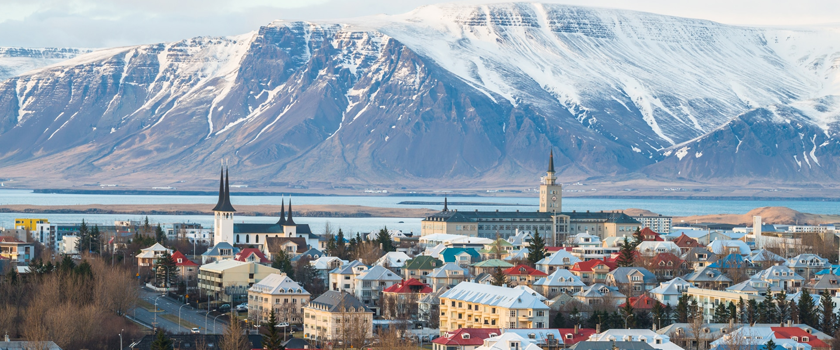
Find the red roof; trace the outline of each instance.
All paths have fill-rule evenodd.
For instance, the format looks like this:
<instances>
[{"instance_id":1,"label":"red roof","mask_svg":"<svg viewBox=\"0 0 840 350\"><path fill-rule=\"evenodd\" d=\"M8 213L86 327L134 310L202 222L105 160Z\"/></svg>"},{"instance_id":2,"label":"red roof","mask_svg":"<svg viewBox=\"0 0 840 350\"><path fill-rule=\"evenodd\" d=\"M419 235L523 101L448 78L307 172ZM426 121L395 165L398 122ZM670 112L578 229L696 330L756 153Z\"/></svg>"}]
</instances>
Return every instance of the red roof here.
<instances>
[{"instance_id":1,"label":"red roof","mask_svg":"<svg viewBox=\"0 0 840 350\"><path fill-rule=\"evenodd\" d=\"M176 263L176 266L199 266L198 264L192 261L185 256L185 255L178 251L175 251L171 256L173 261Z\"/></svg>"},{"instance_id":2,"label":"red roof","mask_svg":"<svg viewBox=\"0 0 840 350\"><path fill-rule=\"evenodd\" d=\"M664 239L657 233L653 231L648 227L644 227L640 232L642 236L643 241L664 241Z\"/></svg>"},{"instance_id":3,"label":"red roof","mask_svg":"<svg viewBox=\"0 0 840 350\"><path fill-rule=\"evenodd\" d=\"M491 334L500 335L502 334L499 328L463 328L446 333L445 336L434 339L432 343L451 346L478 346L483 345L483 340L491 337Z\"/></svg>"},{"instance_id":4,"label":"red roof","mask_svg":"<svg viewBox=\"0 0 840 350\"><path fill-rule=\"evenodd\" d=\"M651 310L655 304L660 302L646 295L643 295L638 297L630 297L629 299L630 303L634 310ZM625 306L626 302L619 305L620 308Z\"/></svg>"},{"instance_id":5,"label":"red roof","mask_svg":"<svg viewBox=\"0 0 840 350\"><path fill-rule=\"evenodd\" d=\"M674 242L678 247L685 248L701 247L701 245L694 239L684 234L686 233L682 233L681 235L674 240Z\"/></svg>"},{"instance_id":6,"label":"red roof","mask_svg":"<svg viewBox=\"0 0 840 350\"><path fill-rule=\"evenodd\" d=\"M523 275L544 276L548 276L545 272L540 271L526 265L522 265L515 266L508 269L503 272L506 275Z\"/></svg>"},{"instance_id":7,"label":"red roof","mask_svg":"<svg viewBox=\"0 0 840 350\"><path fill-rule=\"evenodd\" d=\"M793 337L797 337L797 342L809 344L814 348L829 348L829 345L823 341L817 338L817 336L813 334L810 334L803 329L799 327L770 327L772 331L774 331L776 338L785 339L792 339ZM808 337L809 341L802 341L803 337Z\"/></svg>"},{"instance_id":8,"label":"red roof","mask_svg":"<svg viewBox=\"0 0 840 350\"><path fill-rule=\"evenodd\" d=\"M17 239L17 238L9 236L0 236L0 242L17 243L23 243L23 241Z\"/></svg>"},{"instance_id":9,"label":"red roof","mask_svg":"<svg viewBox=\"0 0 840 350\"><path fill-rule=\"evenodd\" d=\"M569 271L584 272L591 272L596 265L602 264L606 266L611 270L615 268L608 263L599 259L595 259L587 261L575 263L573 267Z\"/></svg>"},{"instance_id":10,"label":"red roof","mask_svg":"<svg viewBox=\"0 0 840 350\"><path fill-rule=\"evenodd\" d=\"M596 329L586 328L579 328L576 333L574 328L559 328L558 331L562 335L563 339L562 339L565 346L568 347L575 344L579 342L588 340L590 336L596 333Z\"/></svg>"},{"instance_id":11,"label":"red roof","mask_svg":"<svg viewBox=\"0 0 840 350\"><path fill-rule=\"evenodd\" d=\"M412 278L393 285L383 290L384 293L399 293L403 294L412 293L430 293L433 291L432 288L416 279Z\"/></svg>"},{"instance_id":12,"label":"red roof","mask_svg":"<svg viewBox=\"0 0 840 350\"><path fill-rule=\"evenodd\" d=\"M660 268L677 268L685 262L674 254L665 252L667 253L660 253L655 256L653 260L653 264L652 269ZM660 263L664 263L664 265L660 265ZM670 261L670 265L668 264Z\"/></svg>"},{"instance_id":13,"label":"red roof","mask_svg":"<svg viewBox=\"0 0 840 350\"><path fill-rule=\"evenodd\" d=\"M559 251L564 249L564 247L556 247L546 246L545 249L546 252L550 252L551 253Z\"/></svg>"},{"instance_id":14,"label":"red roof","mask_svg":"<svg viewBox=\"0 0 840 350\"><path fill-rule=\"evenodd\" d=\"M236 254L235 259L233 259L237 261L246 262L250 256L255 255L259 258L259 263L268 263L270 262L266 257L259 249L255 248L244 248L240 253Z\"/></svg>"}]
</instances>

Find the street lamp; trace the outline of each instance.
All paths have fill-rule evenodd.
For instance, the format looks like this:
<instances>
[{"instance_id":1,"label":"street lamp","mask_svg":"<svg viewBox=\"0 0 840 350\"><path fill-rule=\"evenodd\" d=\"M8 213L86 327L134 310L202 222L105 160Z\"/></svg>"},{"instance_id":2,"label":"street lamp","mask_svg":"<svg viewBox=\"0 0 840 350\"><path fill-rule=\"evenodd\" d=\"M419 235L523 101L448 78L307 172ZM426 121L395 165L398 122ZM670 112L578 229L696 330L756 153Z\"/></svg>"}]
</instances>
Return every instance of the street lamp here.
<instances>
[{"instance_id":1,"label":"street lamp","mask_svg":"<svg viewBox=\"0 0 840 350\"><path fill-rule=\"evenodd\" d=\"M185 304L180 307L179 308L178 316L179 318L179 332L181 328L181 308L183 308L183 307L188 305L189 304Z\"/></svg>"},{"instance_id":2,"label":"street lamp","mask_svg":"<svg viewBox=\"0 0 840 350\"><path fill-rule=\"evenodd\" d=\"M157 325L156 318L158 311L157 304L157 300L161 297L159 296L155 298L154 305L154 322L155 328Z\"/></svg>"},{"instance_id":3,"label":"street lamp","mask_svg":"<svg viewBox=\"0 0 840 350\"><path fill-rule=\"evenodd\" d=\"M629 329L628 324L628 319L634 315L631 314L624 317L625 324L625 328L628 329Z\"/></svg>"},{"instance_id":4,"label":"street lamp","mask_svg":"<svg viewBox=\"0 0 840 350\"><path fill-rule=\"evenodd\" d=\"M205 333L208 328L208 317L210 310L210 294L207 294L208 300L207 298L208 307L207 311L205 315Z\"/></svg>"},{"instance_id":5,"label":"street lamp","mask_svg":"<svg viewBox=\"0 0 840 350\"><path fill-rule=\"evenodd\" d=\"M215 331L216 322L217 318L224 315L226 313L223 313L219 315L214 318L214 321L213 334L218 334Z\"/></svg>"},{"instance_id":6,"label":"street lamp","mask_svg":"<svg viewBox=\"0 0 840 350\"><path fill-rule=\"evenodd\" d=\"M120 334L119 332L120 344L120 350L124 349L123 348L122 333L125 330L123 329L122 328Z\"/></svg>"}]
</instances>

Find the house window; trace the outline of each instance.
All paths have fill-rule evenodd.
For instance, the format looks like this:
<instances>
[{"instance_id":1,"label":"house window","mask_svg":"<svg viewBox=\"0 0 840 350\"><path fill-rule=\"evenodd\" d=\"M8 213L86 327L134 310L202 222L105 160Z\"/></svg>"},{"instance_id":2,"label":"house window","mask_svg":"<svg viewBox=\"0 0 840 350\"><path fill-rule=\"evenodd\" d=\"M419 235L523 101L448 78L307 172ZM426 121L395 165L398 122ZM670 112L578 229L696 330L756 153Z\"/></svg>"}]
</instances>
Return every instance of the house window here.
<instances>
[{"instance_id":1,"label":"house window","mask_svg":"<svg viewBox=\"0 0 840 350\"><path fill-rule=\"evenodd\" d=\"M516 310L510 310L510 315L508 316L512 317L516 317ZM514 328L516 327L511 327Z\"/></svg>"}]
</instances>

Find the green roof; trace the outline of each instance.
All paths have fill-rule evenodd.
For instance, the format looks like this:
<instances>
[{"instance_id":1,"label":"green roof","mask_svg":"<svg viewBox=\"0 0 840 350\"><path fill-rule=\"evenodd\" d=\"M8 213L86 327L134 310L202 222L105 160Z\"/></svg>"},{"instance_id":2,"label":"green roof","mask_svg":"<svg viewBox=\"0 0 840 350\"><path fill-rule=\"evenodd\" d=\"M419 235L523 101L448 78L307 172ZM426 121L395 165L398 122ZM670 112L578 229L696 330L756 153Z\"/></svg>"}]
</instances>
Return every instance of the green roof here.
<instances>
[{"instance_id":1,"label":"green roof","mask_svg":"<svg viewBox=\"0 0 840 350\"><path fill-rule=\"evenodd\" d=\"M438 267L442 266L443 262L440 260L430 256L418 256L413 259L407 260L403 268L403 269L412 270L431 270Z\"/></svg>"},{"instance_id":2,"label":"green roof","mask_svg":"<svg viewBox=\"0 0 840 350\"><path fill-rule=\"evenodd\" d=\"M488 260L476 263L471 266L476 267L495 267L506 268L513 267L514 265L502 260L496 259L490 259Z\"/></svg>"}]
</instances>

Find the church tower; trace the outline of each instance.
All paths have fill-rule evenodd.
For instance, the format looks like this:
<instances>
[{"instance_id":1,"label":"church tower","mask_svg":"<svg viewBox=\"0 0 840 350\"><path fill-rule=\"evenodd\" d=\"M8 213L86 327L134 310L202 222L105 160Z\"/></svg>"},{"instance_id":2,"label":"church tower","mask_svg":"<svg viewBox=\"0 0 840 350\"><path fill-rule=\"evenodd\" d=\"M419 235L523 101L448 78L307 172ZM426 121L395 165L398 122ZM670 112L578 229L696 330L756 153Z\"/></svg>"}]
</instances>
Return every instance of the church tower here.
<instances>
[{"instance_id":1,"label":"church tower","mask_svg":"<svg viewBox=\"0 0 840 350\"><path fill-rule=\"evenodd\" d=\"M235 210L232 206L230 199L229 184L229 170L227 174L223 168L220 180L219 200L213 209L214 215L214 245L222 242L226 242L232 245L234 244L233 223L233 218Z\"/></svg>"},{"instance_id":2,"label":"church tower","mask_svg":"<svg viewBox=\"0 0 840 350\"><path fill-rule=\"evenodd\" d=\"M556 183L553 156L553 149L550 153L549 163L546 176L542 178L542 182L540 186L540 212L544 212L557 213L561 212L562 194L562 186Z\"/></svg>"}]
</instances>

